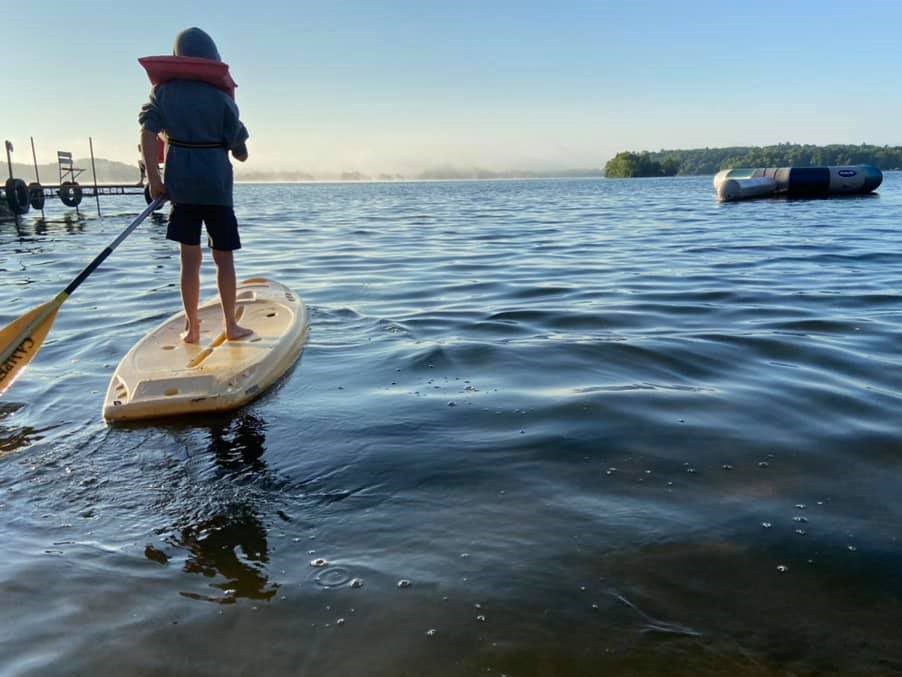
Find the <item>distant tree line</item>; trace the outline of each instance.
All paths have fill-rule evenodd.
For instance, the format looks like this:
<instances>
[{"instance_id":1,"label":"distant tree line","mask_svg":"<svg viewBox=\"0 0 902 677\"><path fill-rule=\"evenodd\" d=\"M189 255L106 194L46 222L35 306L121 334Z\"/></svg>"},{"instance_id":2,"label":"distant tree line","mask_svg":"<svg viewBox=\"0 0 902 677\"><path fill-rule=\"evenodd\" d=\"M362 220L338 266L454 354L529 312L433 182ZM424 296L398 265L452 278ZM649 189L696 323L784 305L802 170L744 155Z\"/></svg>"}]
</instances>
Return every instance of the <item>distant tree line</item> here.
<instances>
[{"instance_id":1,"label":"distant tree line","mask_svg":"<svg viewBox=\"0 0 902 677\"><path fill-rule=\"evenodd\" d=\"M530 179L553 178L575 178L598 177L603 175L599 168L558 169L546 170L517 170L495 171L478 168L467 169L463 168L440 167L423 171L413 177L419 180L463 180Z\"/></svg>"},{"instance_id":2,"label":"distant tree line","mask_svg":"<svg viewBox=\"0 0 902 677\"><path fill-rule=\"evenodd\" d=\"M131 165L96 157L95 162L98 183L125 183L136 184L140 179L140 173L137 162ZM43 185L54 185L59 183L59 175L58 164L38 164L38 173ZM32 164L13 162L12 167L12 173L14 177L30 182L35 180L35 169ZM78 182L84 185L88 185L94 182L90 158L80 158L73 161L74 167L83 168L84 172L79 175ZM3 161L1 177L4 181L7 176L7 165Z\"/></svg>"},{"instance_id":3,"label":"distant tree line","mask_svg":"<svg viewBox=\"0 0 902 677\"><path fill-rule=\"evenodd\" d=\"M329 181L338 180L347 182L360 181L449 180L477 180L602 177L604 172L599 168L535 170L520 170L494 171L477 168L465 168L441 167L427 170L411 175L404 175L396 173L380 173L372 175L357 171L328 172L313 174L308 172L289 170L247 170L236 166L234 175L237 181L259 182L274 181Z\"/></svg>"},{"instance_id":4,"label":"distant tree line","mask_svg":"<svg viewBox=\"0 0 902 677\"><path fill-rule=\"evenodd\" d=\"M616 178L714 174L720 170L741 167L767 167L869 164L883 170L902 169L902 146L850 145L837 144L821 146L784 143L765 147L735 147L682 150L666 150L638 153L620 152L605 165L605 177Z\"/></svg>"}]
</instances>

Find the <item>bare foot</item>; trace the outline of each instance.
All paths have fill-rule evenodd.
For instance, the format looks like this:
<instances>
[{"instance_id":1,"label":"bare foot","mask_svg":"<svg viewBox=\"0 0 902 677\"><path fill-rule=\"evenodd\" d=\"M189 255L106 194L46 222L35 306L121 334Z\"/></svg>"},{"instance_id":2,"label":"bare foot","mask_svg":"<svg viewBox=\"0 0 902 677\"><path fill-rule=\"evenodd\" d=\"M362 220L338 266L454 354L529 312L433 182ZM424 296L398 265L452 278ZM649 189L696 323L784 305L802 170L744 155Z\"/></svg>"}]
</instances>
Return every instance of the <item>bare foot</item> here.
<instances>
[{"instance_id":1,"label":"bare foot","mask_svg":"<svg viewBox=\"0 0 902 677\"><path fill-rule=\"evenodd\" d=\"M183 342L191 344L199 343L200 337L199 320L196 327L192 328L191 323L186 319L184 326L185 331L180 335Z\"/></svg>"},{"instance_id":2,"label":"bare foot","mask_svg":"<svg viewBox=\"0 0 902 677\"><path fill-rule=\"evenodd\" d=\"M226 334L227 340L233 341L248 337L253 334L253 330L235 324L226 329Z\"/></svg>"}]
</instances>

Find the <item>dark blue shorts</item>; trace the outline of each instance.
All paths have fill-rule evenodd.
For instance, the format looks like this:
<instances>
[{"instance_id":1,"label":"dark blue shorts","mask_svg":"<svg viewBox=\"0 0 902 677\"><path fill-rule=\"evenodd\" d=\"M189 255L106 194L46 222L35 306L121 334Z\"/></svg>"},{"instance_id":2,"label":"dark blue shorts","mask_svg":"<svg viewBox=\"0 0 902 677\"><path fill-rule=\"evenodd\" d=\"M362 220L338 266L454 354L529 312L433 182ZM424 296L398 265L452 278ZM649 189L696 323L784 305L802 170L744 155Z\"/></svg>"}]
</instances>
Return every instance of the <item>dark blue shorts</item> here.
<instances>
[{"instance_id":1,"label":"dark blue shorts","mask_svg":"<svg viewBox=\"0 0 902 677\"><path fill-rule=\"evenodd\" d=\"M198 205L181 203L172 205L167 228L167 238L187 245L200 245L202 223L206 228L208 239L208 246L213 249L228 251L241 249L237 220L232 207L213 205Z\"/></svg>"}]
</instances>

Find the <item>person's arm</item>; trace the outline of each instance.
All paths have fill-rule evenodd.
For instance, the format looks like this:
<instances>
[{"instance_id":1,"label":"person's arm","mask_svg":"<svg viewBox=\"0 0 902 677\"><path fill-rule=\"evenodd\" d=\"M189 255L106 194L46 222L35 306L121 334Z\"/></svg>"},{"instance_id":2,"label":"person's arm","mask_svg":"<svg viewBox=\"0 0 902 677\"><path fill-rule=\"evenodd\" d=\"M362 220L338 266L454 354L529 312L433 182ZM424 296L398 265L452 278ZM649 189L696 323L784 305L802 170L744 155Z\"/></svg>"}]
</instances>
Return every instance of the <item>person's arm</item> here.
<instances>
[{"instance_id":1,"label":"person's arm","mask_svg":"<svg viewBox=\"0 0 902 677\"><path fill-rule=\"evenodd\" d=\"M248 158L248 152L246 143L249 137L249 134L246 127L240 120L238 107L232 100L228 100L225 125L225 131L228 142L229 148L233 157L240 162L245 162Z\"/></svg>"},{"instance_id":2,"label":"person's arm","mask_svg":"<svg viewBox=\"0 0 902 677\"><path fill-rule=\"evenodd\" d=\"M150 195L152 199L165 195L166 189L159 172L157 152L157 137L165 128L165 123L158 99L162 86L151 91L149 100L142 108L137 120L141 126L140 147L146 170Z\"/></svg>"},{"instance_id":3,"label":"person's arm","mask_svg":"<svg viewBox=\"0 0 902 677\"><path fill-rule=\"evenodd\" d=\"M141 135L141 143L142 155L147 173L149 188L151 200L166 194L166 190L159 171L157 153L157 134L142 128Z\"/></svg>"}]
</instances>

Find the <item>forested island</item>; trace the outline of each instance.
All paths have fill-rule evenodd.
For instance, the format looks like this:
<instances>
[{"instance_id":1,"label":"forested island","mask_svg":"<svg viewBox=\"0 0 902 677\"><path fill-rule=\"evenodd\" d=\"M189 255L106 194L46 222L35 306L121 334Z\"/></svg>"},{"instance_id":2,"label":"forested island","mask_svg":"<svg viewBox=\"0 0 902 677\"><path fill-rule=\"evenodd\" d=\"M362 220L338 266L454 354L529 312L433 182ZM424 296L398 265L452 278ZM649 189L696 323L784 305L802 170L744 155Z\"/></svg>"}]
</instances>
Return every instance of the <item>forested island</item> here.
<instances>
[{"instance_id":1,"label":"forested island","mask_svg":"<svg viewBox=\"0 0 902 677\"><path fill-rule=\"evenodd\" d=\"M786 143L761 147L734 147L681 150L663 150L655 152L621 152L606 163L604 176L613 178L647 177L714 174L723 169L742 167L771 167L870 164L882 170L902 169L902 146L848 145L835 145L817 146Z\"/></svg>"}]
</instances>

